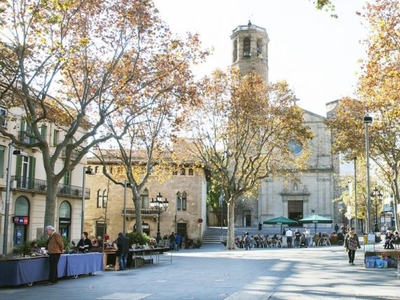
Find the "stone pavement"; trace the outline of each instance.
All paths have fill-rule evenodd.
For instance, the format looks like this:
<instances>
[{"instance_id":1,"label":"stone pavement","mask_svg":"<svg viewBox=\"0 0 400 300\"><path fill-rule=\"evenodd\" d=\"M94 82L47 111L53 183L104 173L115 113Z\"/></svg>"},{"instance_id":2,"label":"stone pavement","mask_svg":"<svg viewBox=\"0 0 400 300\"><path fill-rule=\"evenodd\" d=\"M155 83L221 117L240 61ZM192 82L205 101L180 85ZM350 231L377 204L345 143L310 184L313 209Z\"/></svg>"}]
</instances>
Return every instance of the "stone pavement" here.
<instances>
[{"instance_id":1,"label":"stone pavement","mask_svg":"<svg viewBox=\"0 0 400 300\"><path fill-rule=\"evenodd\" d=\"M339 299L399 299L400 291L400 281L395 274L397 269L367 269L363 267L364 254L362 249L356 252L355 266L348 265L347 254L342 246L331 246L293 249L254 249L247 251L240 249L232 251L225 250L222 244L203 245L200 249L190 249L172 252L172 262L166 261L140 268L123 271L111 271L99 272L93 276L81 276L77 279L64 279L52 287L35 284L31 287L0 287L0 299L38 300L53 299L59 300L68 299L125 300L187 300L191 299L208 300L234 300Z\"/></svg>"}]
</instances>

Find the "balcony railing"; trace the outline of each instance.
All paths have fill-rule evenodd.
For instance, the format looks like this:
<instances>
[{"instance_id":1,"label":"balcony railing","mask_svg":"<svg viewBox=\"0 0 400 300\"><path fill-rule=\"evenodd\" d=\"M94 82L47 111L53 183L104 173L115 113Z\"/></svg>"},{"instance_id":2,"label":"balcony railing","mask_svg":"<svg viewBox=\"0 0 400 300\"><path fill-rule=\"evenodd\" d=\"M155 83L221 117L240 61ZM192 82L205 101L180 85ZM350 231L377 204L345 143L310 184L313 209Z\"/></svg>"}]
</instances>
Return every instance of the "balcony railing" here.
<instances>
[{"instance_id":1,"label":"balcony railing","mask_svg":"<svg viewBox=\"0 0 400 300\"><path fill-rule=\"evenodd\" d=\"M78 157L79 153L77 150L73 150L71 153L70 157L73 161L74 160ZM63 149L60 156L61 158L65 158L66 156L66 149Z\"/></svg>"},{"instance_id":2,"label":"balcony railing","mask_svg":"<svg viewBox=\"0 0 400 300\"><path fill-rule=\"evenodd\" d=\"M18 133L18 137L19 141L24 142L28 144L33 144L37 142L37 139L30 137L26 131L19 131Z\"/></svg>"},{"instance_id":3,"label":"balcony railing","mask_svg":"<svg viewBox=\"0 0 400 300\"><path fill-rule=\"evenodd\" d=\"M157 214L157 211L153 209L149 208L142 208L141 210L141 214L144 215L148 215ZM126 214L129 215L134 215L136 210L133 208L126 208ZM122 215L124 212L124 210L122 210Z\"/></svg>"},{"instance_id":4,"label":"balcony railing","mask_svg":"<svg viewBox=\"0 0 400 300\"><path fill-rule=\"evenodd\" d=\"M37 192L45 194L47 190L47 181L39 179L34 179L26 177L16 176L12 176L11 179L11 186L10 184L11 189L22 190L33 192ZM57 196L64 196L74 198L82 198L82 194L83 192L82 187L70 185L59 184L57 187ZM85 188L85 199L90 199L90 189Z\"/></svg>"}]
</instances>

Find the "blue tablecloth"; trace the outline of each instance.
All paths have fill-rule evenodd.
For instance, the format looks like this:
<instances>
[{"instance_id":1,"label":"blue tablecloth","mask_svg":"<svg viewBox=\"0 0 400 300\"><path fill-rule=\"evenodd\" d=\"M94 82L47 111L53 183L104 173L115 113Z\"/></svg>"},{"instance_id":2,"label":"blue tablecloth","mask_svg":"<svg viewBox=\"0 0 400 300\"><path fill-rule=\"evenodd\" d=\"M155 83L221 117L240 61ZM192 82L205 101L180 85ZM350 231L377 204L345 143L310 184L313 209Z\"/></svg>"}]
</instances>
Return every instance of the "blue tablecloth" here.
<instances>
[{"instance_id":1,"label":"blue tablecloth","mask_svg":"<svg viewBox=\"0 0 400 300\"><path fill-rule=\"evenodd\" d=\"M14 285L18 285L48 280L49 266L48 257L39 257L35 258L24 258L13 260L0 261L0 286ZM72 276L92 273L103 270L103 257L102 253L89 253L87 254L73 254L61 255L61 256L58 266L58 277Z\"/></svg>"}]
</instances>

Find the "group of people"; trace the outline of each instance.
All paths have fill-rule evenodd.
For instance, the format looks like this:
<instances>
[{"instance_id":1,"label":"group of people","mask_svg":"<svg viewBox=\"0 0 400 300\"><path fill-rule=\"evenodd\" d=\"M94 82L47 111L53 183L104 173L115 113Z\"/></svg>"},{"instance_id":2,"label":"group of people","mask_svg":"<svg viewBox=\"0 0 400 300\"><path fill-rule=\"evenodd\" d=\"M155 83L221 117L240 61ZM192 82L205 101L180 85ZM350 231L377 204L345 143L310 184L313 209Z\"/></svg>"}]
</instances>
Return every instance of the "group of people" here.
<instances>
[{"instance_id":1,"label":"group of people","mask_svg":"<svg viewBox=\"0 0 400 300\"><path fill-rule=\"evenodd\" d=\"M258 234L252 235L250 236L248 232L243 232L245 233L241 236L236 236L235 238L235 242L236 246L240 248L244 248L248 250L252 248L272 248L276 247L278 248L282 247L282 237L281 237L276 234L270 238L269 235Z\"/></svg>"},{"instance_id":2,"label":"group of people","mask_svg":"<svg viewBox=\"0 0 400 300\"><path fill-rule=\"evenodd\" d=\"M400 238L399 233L396 229L396 231L387 230L385 234L385 240L384 249L392 249L396 248L393 246L400 243Z\"/></svg>"}]
</instances>

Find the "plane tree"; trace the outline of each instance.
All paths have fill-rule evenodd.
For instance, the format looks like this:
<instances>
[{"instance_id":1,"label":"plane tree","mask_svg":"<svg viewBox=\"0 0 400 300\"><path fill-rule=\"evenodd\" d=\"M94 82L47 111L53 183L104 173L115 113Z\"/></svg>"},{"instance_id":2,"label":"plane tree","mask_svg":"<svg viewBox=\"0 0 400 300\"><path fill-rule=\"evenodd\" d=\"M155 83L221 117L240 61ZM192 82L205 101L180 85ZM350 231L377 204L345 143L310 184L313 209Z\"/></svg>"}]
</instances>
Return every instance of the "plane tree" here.
<instances>
[{"instance_id":1,"label":"plane tree","mask_svg":"<svg viewBox=\"0 0 400 300\"><path fill-rule=\"evenodd\" d=\"M165 82L171 72L181 72L180 68L171 68L175 64L180 63L178 50L186 42L172 36L167 26L160 20L157 10L150 1L135 0L107 1L95 0L49 1L31 0L27 1L8 0L0 2L0 10L2 11L0 50L0 97L1 105L9 109L14 107L21 108L21 112L15 115L1 116L9 122L19 119L23 120L27 128L18 128L25 133L22 139L12 131L0 126L0 133L9 139L15 147L26 149L39 149L42 155L47 184L44 225L54 224L57 193L57 185L66 174L76 168L93 146L113 138L120 138L129 130L126 126L117 132L110 130L107 123L111 120L128 123L149 108L149 104L142 100L156 82ZM41 129L47 123L54 124L64 138L55 145L42 135ZM195 35L190 35L188 44L197 44L199 38ZM186 62L190 62L190 58L196 56L195 52L187 51ZM129 106L132 110L130 115L121 113Z\"/></svg>"},{"instance_id":2,"label":"plane tree","mask_svg":"<svg viewBox=\"0 0 400 300\"><path fill-rule=\"evenodd\" d=\"M303 123L303 111L297 106L293 105L294 94L285 82L280 82L266 86L260 76L252 73L242 77L239 70L233 69L226 72L217 69L210 77L206 77L201 81L199 90L201 102L198 107L186 116L185 124L189 127L185 131L191 142L190 151L200 161L209 172L212 186L220 188L227 206L227 219L228 225L227 250L236 248L234 240L234 212L237 201L247 194L255 194L259 185L264 178L280 175L285 176L291 174L287 170L296 168L301 159L294 156L289 145L292 140L304 146L312 136L311 132Z\"/></svg>"},{"instance_id":3,"label":"plane tree","mask_svg":"<svg viewBox=\"0 0 400 300\"><path fill-rule=\"evenodd\" d=\"M368 126L369 150L369 158L374 162L378 169L377 171L383 184L394 198L394 215L397 216L397 207L399 203L400 149L400 142L398 134L400 127L400 108L398 104L400 100L400 7L399 1L391 0L378 0L372 3L367 3L364 11L360 14L369 29L369 36L364 42L366 49L367 57L362 63L362 68L357 89L357 99L343 98L336 110L336 117L329 121L328 126L332 129L335 143L333 149L337 152L344 153L349 161L354 157L365 157L366 135L364 116L368 114L373 118L373 122ZM396 216L396 229L399 225L399 221Z\"/></svg>"}]
</instances>

